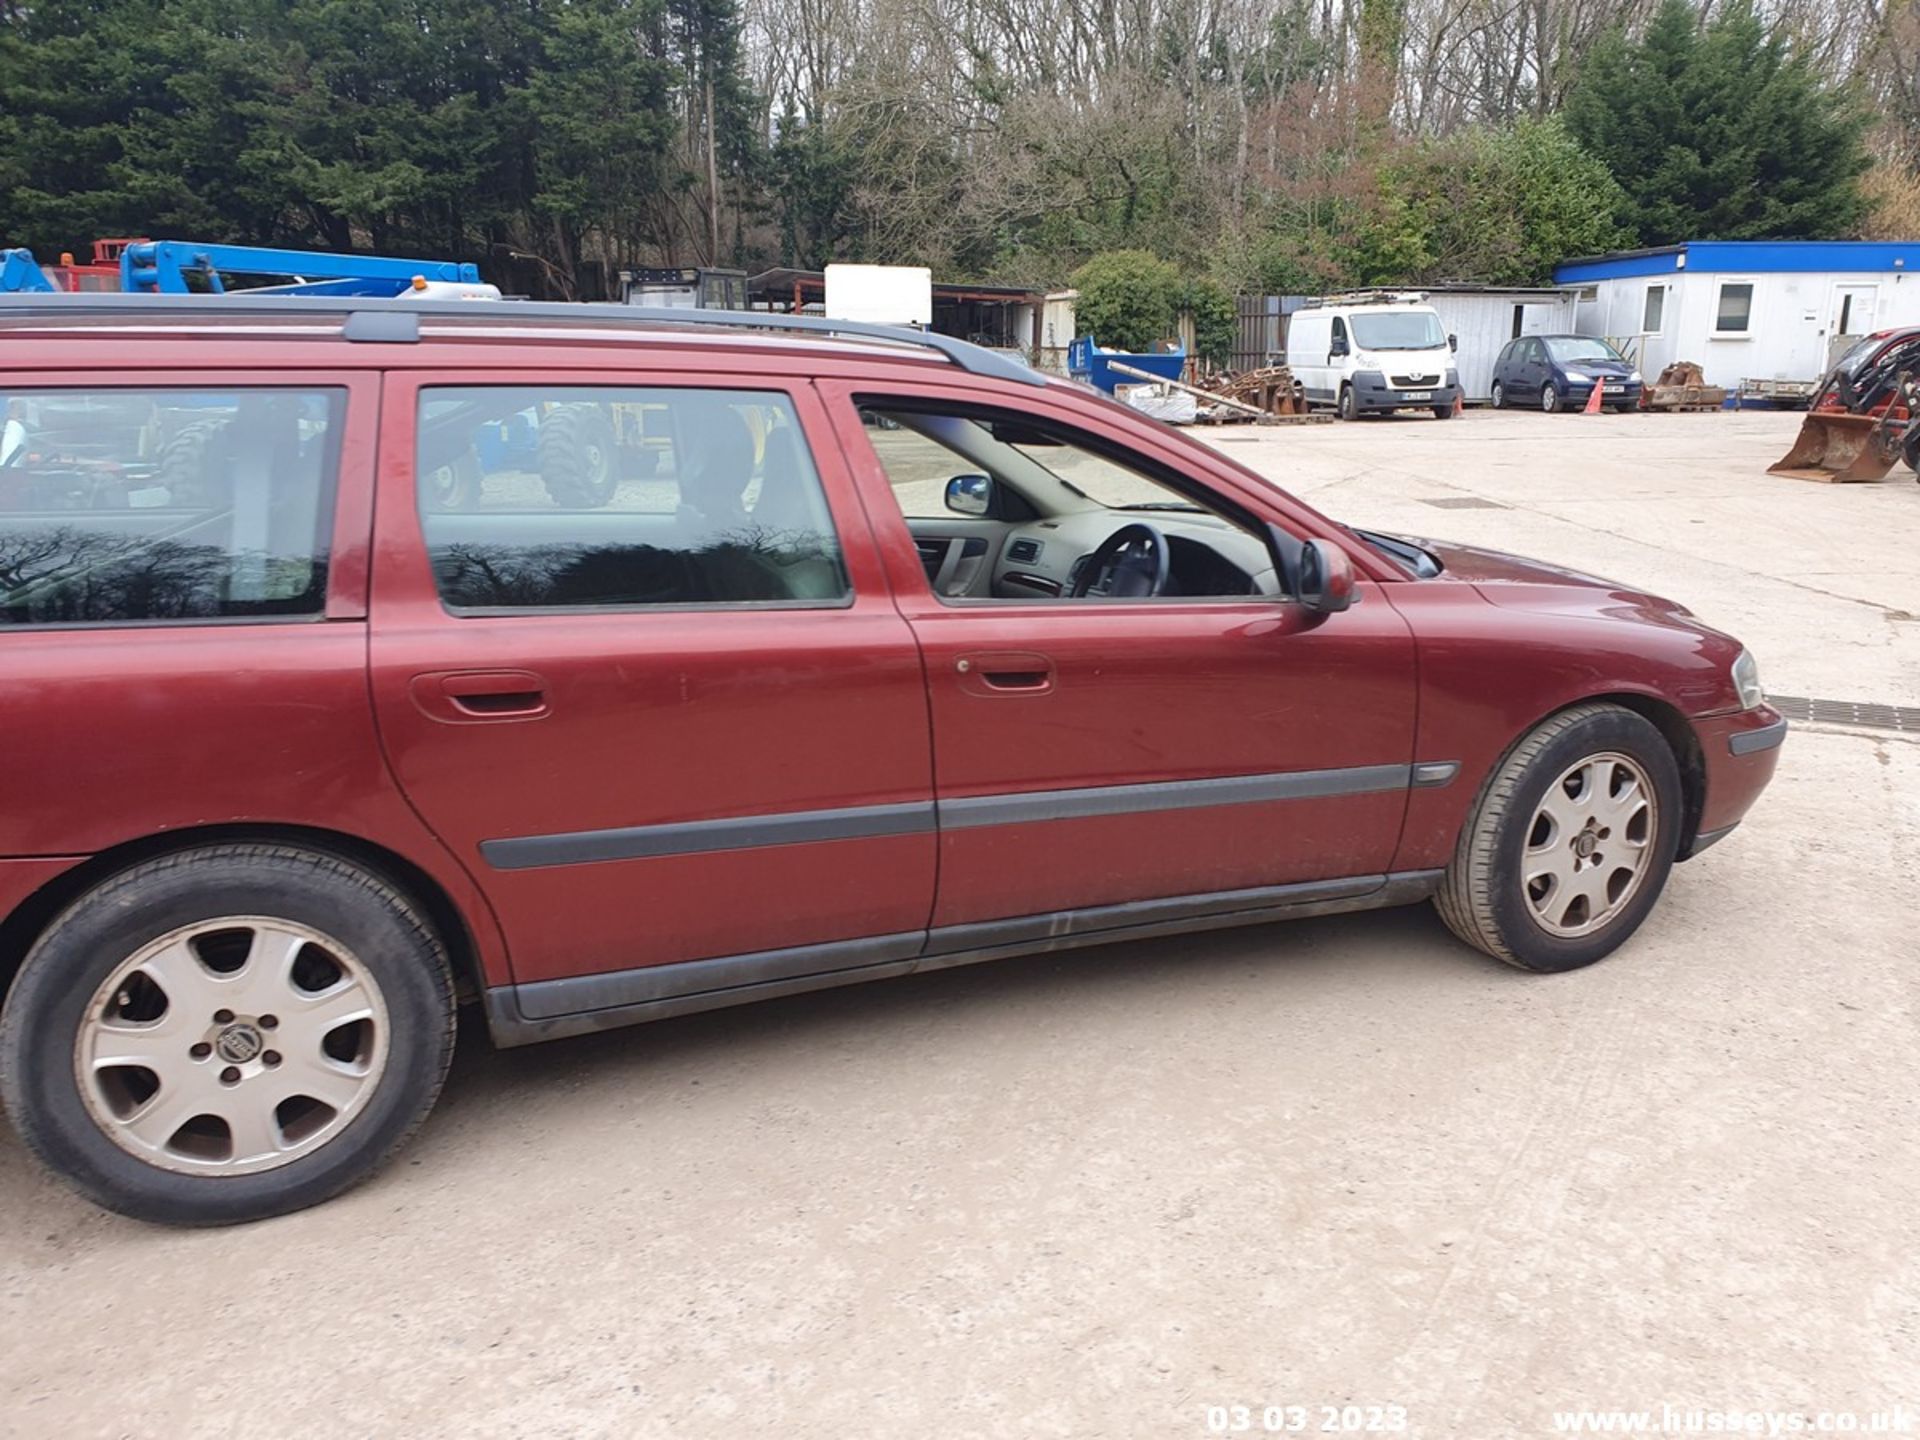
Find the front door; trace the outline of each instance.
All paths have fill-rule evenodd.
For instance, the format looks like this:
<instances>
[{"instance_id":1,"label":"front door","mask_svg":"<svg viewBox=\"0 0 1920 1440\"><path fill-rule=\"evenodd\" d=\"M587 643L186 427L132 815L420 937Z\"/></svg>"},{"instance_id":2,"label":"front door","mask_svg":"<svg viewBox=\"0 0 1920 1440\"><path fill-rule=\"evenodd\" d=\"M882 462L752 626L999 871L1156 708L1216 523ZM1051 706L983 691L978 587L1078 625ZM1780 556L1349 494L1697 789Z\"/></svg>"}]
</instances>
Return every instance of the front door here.
<instances>
[{"instance_id":1,"label":"front door","mask_svg":"<svg viewBox=\"0 0 1920 1440\"><path fill-rule=\"evenodd\" d=\"M524 992L551 1014L668 997L917 953L932 902L934 841L922 666L909 626L895 610L861 510L830 439L825 452L809 442L820 411L806 386L747 389L737 378L676 375L669 387L630 376L531 378L528 371L388 379L373 603L372 672L378 718L392 770L423 818L464 862L491 898ZM527 983L594 975L599 980L525 992Z\"/></svg>"},{"instance_id":2,"label":"front door","mask_svg":"<svg viewBox=\"0 0 1920 1440\"><path fill-rule=\"evenodd\" d=\"M938 393L872 395L839 383L823 387L927 666L942 841L934 948L943 929L1167 897L1199 897L1380 874L1389 868L1403 819L1413 736L1414 650L1406 624L1371 583L1365 603L1322 623L1282 597L1248 593L1244 578L1270 561L1243 500L1209 515L1180 507L1204 495L1175 449L1120 451L1076 427L1074 403L1037 392L1018 414L968 410L979 440L951 458L959 472L999 468L995 483L1046 491L1035 520L1003 519L990 583L964 598L931 587L902 514L925 474L891 475L876 441L898 422L932 433L961 412L943 412ZM1085 554L1117 526L1156 519L1182 550L1186 593L1147 600L1071 596ZM1003 465L995 466L996 433L1015 436ZM1185 549L1188 535L1212 537L1205 553ZM1135 508L1109 511L1072 496Z\"/></svg>"}]
</instances>

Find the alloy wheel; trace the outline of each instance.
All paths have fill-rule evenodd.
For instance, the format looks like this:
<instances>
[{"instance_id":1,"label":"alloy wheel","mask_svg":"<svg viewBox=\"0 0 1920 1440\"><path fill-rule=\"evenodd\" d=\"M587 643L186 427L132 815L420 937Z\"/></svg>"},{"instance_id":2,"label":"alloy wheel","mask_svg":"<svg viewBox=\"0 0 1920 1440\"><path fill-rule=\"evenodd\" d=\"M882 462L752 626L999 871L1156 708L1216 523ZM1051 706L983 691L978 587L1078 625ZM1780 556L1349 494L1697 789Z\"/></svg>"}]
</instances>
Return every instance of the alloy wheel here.
<instances>
[{"instance_id":1,"label":"alloy wheel","mask_svg":"<svg viewBox=\"0 0 1920 1440\"><path fill-rule=\"evenodd\" d=\"M338 1135L373 1097L386 1065L390 1040L386 1003L369 971L343 945L315 929L283 919L233 915L174 930L144 946L112 971L90 1000L73 1048L76 1081L91 1119L122 1149L159 1168L199 1175L238 1175L273 1169L309 1154Z\"/></svg>"},{"instance_id":2,"label":"alloy wheel","mask_svg":"<svg viewBox=\"0 0 1920 1440\"><path fill-rule=\"evenodd\" d=\"M1527 831L1521 880L1535 921L1550 934L1568 938L1588 935L1605 926L1629 905L1648 872L1659 825L1657 793L1648 774L1637 761L1616 751L1583 758L1563 772L1546 790Z\"/></svg>"}]
</instances>

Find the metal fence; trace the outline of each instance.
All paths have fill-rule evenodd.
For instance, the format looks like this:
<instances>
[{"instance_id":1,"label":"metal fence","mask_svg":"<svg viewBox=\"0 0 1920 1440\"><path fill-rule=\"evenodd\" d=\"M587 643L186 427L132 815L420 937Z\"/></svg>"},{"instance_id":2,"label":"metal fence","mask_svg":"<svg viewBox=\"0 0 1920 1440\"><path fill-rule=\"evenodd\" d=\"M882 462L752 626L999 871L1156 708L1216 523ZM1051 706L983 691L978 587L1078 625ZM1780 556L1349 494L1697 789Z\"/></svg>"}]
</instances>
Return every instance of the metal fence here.
<instances>
[{"instance_id":1,"label":"metal fence","mask_svg":"<svg viewBox=\"0 0 1920 1440\"><path fill-rule=\"evenodd\" d=\"M1236 298L1236 322L1235 339L1229 365L1236 372L1260 368L1284 362L1284 315L1297 306L1297 299L1275 295L1242 295Z\"/></svg>"}]
</instances>

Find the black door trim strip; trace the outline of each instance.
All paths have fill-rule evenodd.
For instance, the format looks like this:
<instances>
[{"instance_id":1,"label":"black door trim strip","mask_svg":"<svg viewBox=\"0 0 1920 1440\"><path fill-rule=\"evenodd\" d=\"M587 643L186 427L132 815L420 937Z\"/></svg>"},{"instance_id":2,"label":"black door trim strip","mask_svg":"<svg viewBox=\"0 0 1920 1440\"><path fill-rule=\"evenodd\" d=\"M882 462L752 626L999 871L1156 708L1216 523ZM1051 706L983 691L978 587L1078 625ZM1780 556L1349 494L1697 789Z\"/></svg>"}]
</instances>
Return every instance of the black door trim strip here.
<instances>
[{"instance_id":1,"label":"black door trim strip","mask_svg":"<svg viewBox=\"0 0 1920 1440\"><path fill-rule=\"evenodd\" d=\"M948 829L1095 817L1286 800L1321 798L1406 789L1411 781L1410 765L1375 765L1330 769L977 796L938 801L938 827Z\"/></svg>"},{"instance_id":2,"label":"black door trim strip","mask_svg":"<svg viewBox=\"0 0 1920 1440\"><path fill-rule=\"evenodd\" d=\"M711 852L791 844L924 833L933 829L935 812L932 802L905 803L780 813L482 841L481 854L495 869L514 869Z\"/></svg>"},{"instance_id":3,"label":"black door trim strip","mask_svg":"<svg viewBox=\"0 0 1920 1440\"><path fill-rule=\"evenodd\" d=\"M780 845L921 834L937 829L959 829L1289 800L1314 799L1403 790L1412 785L1446 784L1458 767L1454 761L1416 765L1392 764L962 797L948 800L836 808L487 840L480 844L481 855L493 869L508 870L702 853Z\"/></svg>"}]
</instances>

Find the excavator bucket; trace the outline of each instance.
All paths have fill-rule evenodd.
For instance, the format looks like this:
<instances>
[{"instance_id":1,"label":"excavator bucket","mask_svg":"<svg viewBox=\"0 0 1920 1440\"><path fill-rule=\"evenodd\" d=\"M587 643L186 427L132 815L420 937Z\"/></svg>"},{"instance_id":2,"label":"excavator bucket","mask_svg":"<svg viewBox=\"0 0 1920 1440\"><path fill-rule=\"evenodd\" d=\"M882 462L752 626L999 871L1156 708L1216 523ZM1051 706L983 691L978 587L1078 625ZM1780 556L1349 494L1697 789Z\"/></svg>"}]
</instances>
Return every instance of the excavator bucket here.
<instances>
[{"instance_id":1,"label":"excavator bucket","mask_svg":"<svg viewBox=\"0 0 1920 1440\"><path fill-rule=\"evenodd\" d=\"M1789 453L1769 468L1769 473L1823 482L1840 483L1871 481L1882 479L1899 457L1899 435L1876 416L1834 412L1817 412L1808 414Z\"/></svg>"}]
</instances>

